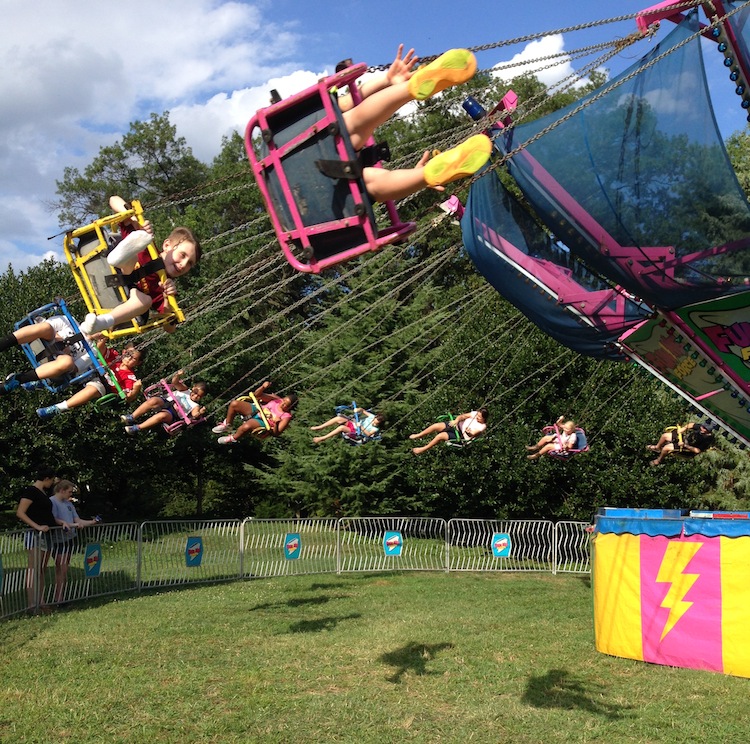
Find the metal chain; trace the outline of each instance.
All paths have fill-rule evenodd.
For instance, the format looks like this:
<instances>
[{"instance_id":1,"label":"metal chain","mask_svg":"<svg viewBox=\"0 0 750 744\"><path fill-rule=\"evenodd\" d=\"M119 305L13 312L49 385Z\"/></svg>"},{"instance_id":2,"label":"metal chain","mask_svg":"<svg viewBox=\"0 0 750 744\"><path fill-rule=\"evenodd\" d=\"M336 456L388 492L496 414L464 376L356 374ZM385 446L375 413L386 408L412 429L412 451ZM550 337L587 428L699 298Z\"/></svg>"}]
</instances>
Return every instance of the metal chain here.
<instances>
[{"instance_id":1,"label":"metal chain","mask_svg":"<svg viewBox=\"0 0 750 744\"><path fill-rule=\"evenodd\" d=\"M491 166L479 173L474 175L468 185L495 170L519 153L548 133L606 95L664 59L670 54L704 35L707 30L717 27L727 19L746 7L746 2L720 18L716 18L706 27L700 29L672 47L658 55L641 67L637 68L627 75L602 89L596 94L576 107L559 119L549 125L523 143L496 160ZM500 136L502 132L493 136Z\"/></svg>"},{"instance_id":2,"label":"metal chain","mask_svg":"<svg viewBox=\"0 0 750 744\"><path fill-rule=\"evenodd\" d=\"M480 52L502 47L523 43L552 35L559 35L592 28L612 23L627 21L643 15L643 11L600 20L588 22L572 26L517 37L510 39L467 48L473 52ZM692 8L703 4L703 0L686 0L678 2L668 7L676 12L680 10ZM367 72L385 71L390 67L390 63L386 65L369 66ZM420 63L429 63L441 55L421 56Z\"/></svg>"}]
</instances>

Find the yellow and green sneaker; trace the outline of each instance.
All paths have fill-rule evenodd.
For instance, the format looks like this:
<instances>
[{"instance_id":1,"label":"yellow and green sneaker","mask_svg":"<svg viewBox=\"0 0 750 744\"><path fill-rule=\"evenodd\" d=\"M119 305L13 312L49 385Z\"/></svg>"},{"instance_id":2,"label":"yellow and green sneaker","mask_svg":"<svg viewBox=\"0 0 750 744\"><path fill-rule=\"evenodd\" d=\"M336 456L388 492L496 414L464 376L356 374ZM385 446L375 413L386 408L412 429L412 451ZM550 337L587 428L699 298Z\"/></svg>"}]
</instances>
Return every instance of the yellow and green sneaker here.
<instances>
[{"instance_id":1,"label":"yellow and green sneaker","mask_svg":"<svg viewBox=\"0 0 750 744\"><path fill-rule=\"evenodd\" d=\"M427 163L424 169L424 176L428 185L433 186L443 185L458 179L471 175L481 168L489 159L492 148L491 140L484 134L478 134L468 139L454 148L438 154Z\"/></svg>"},{"instance_id":2,"label":"yellow and green sneaker","mask_svg":"<svg viewBox=\"0 0 750 744\"><path fill-rule=\"evenodd\" d=\"M454 49L446 52L430 63L423 67L419 67L409 80L409 92L415 100L424 100L447 88L467 81L475 74L477 65L474 53L466 49Z\"/></svg>"}]
</instances>

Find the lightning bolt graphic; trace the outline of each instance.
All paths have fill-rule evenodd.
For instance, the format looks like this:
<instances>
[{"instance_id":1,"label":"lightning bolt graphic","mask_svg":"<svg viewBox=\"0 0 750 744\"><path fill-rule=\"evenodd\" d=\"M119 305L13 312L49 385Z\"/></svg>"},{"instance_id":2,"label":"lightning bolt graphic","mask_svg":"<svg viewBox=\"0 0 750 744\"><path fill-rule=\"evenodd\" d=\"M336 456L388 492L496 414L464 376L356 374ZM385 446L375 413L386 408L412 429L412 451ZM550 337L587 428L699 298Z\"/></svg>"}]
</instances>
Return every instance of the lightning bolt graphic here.
<instances>
[{"instance_id":1,"label":"lightning bolt graphic","mask_svg":"<svg viewBox=\"0 0 750 744\"><path fill-rule=\"evenodd\" d=\"M671 585L660 606L670 610L667 620L661 634L660 640L662 641L694 603L682 600L701 574L683 574L687 566L701 547L703 543L683 543L669 542L656 578L657 583L670 583Z\"/></svg>"}]
</instances>

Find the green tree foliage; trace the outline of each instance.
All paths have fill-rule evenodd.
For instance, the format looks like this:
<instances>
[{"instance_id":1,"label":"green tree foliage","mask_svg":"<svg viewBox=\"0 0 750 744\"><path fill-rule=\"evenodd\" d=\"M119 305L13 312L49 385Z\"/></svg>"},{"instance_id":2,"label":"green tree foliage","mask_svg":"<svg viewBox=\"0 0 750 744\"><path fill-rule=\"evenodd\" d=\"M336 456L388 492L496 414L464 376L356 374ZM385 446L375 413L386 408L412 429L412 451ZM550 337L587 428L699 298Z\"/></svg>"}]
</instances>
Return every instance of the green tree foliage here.
<instances>
[{"instance_id":1,"label":"green tree foliage","mask_svg":"<svg viewBox=\"0 0 750 744\"><path fill-rule=\"evenodd\" d=\"M75 168L66 168L62 180L57 182L57 191L60 198L53 206L59 213L61 226L79 225L106 212L109 195L118 194L147 203L165 197L173 196L193 187L208 175L208 168L197 160L183 138L176 137L176 130L169 120L169 111L161 115L152 114L147 122L133 122L128 133L118 143L101 148L99 155L81 173Z\"/></svg>"}]
</instances>

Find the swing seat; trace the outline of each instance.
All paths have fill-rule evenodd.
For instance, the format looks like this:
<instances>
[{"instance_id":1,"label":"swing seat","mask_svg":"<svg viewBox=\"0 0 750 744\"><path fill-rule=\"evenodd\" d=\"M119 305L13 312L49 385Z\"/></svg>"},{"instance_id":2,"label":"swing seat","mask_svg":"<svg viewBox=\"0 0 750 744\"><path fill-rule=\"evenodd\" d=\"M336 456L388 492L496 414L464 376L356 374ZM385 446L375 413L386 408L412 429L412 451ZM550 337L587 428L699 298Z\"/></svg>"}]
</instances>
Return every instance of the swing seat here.
<instances>
[{"instance_id":1,"label":"swing seat","mask_svg":"<svg viewBox=\"0 0 750 744\"><path fill-rule=\"evenodd\" d=\"M173 394L172 388L166 380L163 379L144 390L144 394L147 399L154 397L161 397L167 399L177 417L170 423L165 423L162 425L166 433L170 436L174 436L180 432L185 427L189 428L206 420L205 416L199 417L190 417Z\"/></svg>"},{"instance_id":2,"label":"swing seat","mask_svg":"<svg viewBox=\"0 0 750 744\"><path fill-rule=\"evenodd\" d=\"M356 104L361 100L354 81L366 71L365 64L358 64L334 75L319 80L317 84L289 98L257 111L247 126L245 136L246 151L273 226L287 260L297 271L316 273L365 253L399 241L416 229L415 223L401 223L393 201L384 203L389 224L378 230L372 201L366 192L361 173L361 164L352 146L340 111L331 90L348 85Z\"/></svg>"},{"instance_id":3,"label":"swing seat","mask_svg":"<svg viewBox=\"0 0 750 744\"><path fill-rule=\"evenodd\" d=\"M698 456L696 453L682 449L683 445L685 442L681 433L678 436L678 446L672 451L667 454L668 457L678 460L691 460ZM679 432L679 426L669 426L664 429L664 432ZM712 446L707 449L714 449Z\"/></svg>"},{"instance_id":4,"label":"swing seat","mask_svg":"<svg viewBox=\"0 0 750 744\"><path fill-rule=\"evenodd\" d=\"M140 224L144 223L142 205L135 199L130 210L105 217L66 233L63 244L65 255L88 311L99 314L108 312L128 299L129 289L117 283L121 272L107 263L107 255L117 242L118 224L134 216ZM111 329L103 331L103 335L110 339L137 334L166 325L183 322L185 318L174 296L167 296L169 314L135 318ZM160 255L152 242L148 247L149 253L154 260ZM158 272L162 280L167 279L164 270Z\"/></svg>"},{"instance_id":5,"label":"swing seat","mask_svg":"<svg viewBox=\"0 0 750 744\"><path fill-rule=\"evenodd\" d=\"M344 433L341 434L342 439L348 444L352 446L360 446L371 442L380 441L381 437L379 433L373 436L369 436L358 431L356 434Z\"/></svg>"},{"instance_id":6,"label":"swing seat","mask_svg":"<svg viewBox=\"0 0 750 744\"><path fill-rule=\"evenodd\" d=\"M446 446L459 449L465 448L472 444L475 438L464 438L457 427L449 436L449 439L445 442ZM450 413L438 417L437 421L444 421L449 422L455 418Z\"/></svg>"},{"instance_id":7,"label":"swing seat","mask_svg":"<svg viewBox=\"0 0 750 744\"><path fill-rule=\"evenodd\" d=\"M584 453L589 451L589 447L587 442L587 438L584 430L580 428L576 428L576 442L574 448L567 450L551 451L547 454L551 457L561 460L567 460L578 454ZM546 435L553 434L559 437L559 433L555 426L545 426L542 432Z\"/></svg>"},{"instance_id":8,"label":"swing seat","mask_svg":"<svg viewBox=\"0 0 750 744\"><path fill-rule=\"evenodd\" d=\"M371 442L380 441L381 437L380 432L372 436L365 434L361 429L360 422L355 410L357 408L356 401L353 401L351 406L344 405L336 406L335 411L337 415L342 415L355 424L356 429L355 433L345 432L341 434L342 439L348 444L352 446L360 446Z\"/></svg>"},{"instance_id":9,"label":"swing seat","mask_svg":"<svg viewBox=\"0 0 750 744\"><path fill-rule=\"evenodd\" d=\"M253 431L253 437L263 440L270 436L271 429L271 425L264 412L261 404L252 392L244 396L240 396L237 400L250 403L252 406L252 412L250 416L245 418L246 421L249 418L256 418L261 424L263 428Z\"/></svg>"},{"instance_id":10,"label":"swing seat","mask_svg":"<svg viewBox=\"0 0 750 744\"><path fill-rule=\"evenodd\" d=\"M55 394L59 393L72 385L82 384L98 375L108 382L114 378L108 366L103 363L96 350L86 339L80 331L78 324L70 313L64 300L59 298L55 302L47 304L32 311L13 325L16 331L26 326L44 322L52 316L64 316L74 330L74 335L67 339L67 344L81 344L88 354L91 360L90 366L81 373L74 371L52 379L45 379L32 383L24 383L25 389L45 389ZM59 342L38 339L28 343L21 344L22 349L34 369L43 363L54 360L65 348Z\"/></svg>"}]
</instances>

